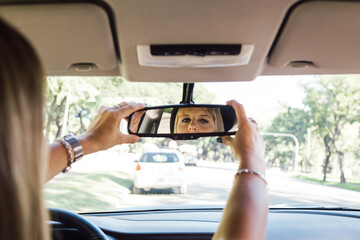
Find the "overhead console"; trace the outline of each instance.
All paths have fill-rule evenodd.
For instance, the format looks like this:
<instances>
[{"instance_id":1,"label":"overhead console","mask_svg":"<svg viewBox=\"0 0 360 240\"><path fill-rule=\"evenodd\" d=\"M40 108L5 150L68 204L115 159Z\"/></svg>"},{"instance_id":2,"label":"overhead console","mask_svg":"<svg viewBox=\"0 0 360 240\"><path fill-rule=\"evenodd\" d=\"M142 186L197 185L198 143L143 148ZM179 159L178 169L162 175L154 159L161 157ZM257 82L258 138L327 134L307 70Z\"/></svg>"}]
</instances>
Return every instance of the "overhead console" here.
<instances>
[{"instance_id":1,"label":"overhead console","mask_svg":"<svg viewBox=\"0 0 360 240\"><path fill-rule=\"evenodd\" d=\"M172 82L249 81L255 79L261 71L265 60L288 8L293 1L283 0L270 1L266 0L249 1L241 0L225 0L221 1L213 0L202 0L198 1L188 0L181 1L171 0L136 1L118 0L111 3L117 14L116 18L121 54L121 71L124 77L131 81L154 82ZM273 11L268 11L269 7Z\"/></svg>"},{"instance_id":2,"label":"overhead console","mask_svg":"<svg viewBox=\"0 0 360 240\"><path fill-rule=\"evenodd\" d=\"M284 74L302 73L317 74L325 73L360 72L360 53L358 52L360 39L360 2L350 1L305 1L292 7L284 21L282 28L279 32L276 40L268 57L268 67L264 72L271 74L272 68L276 69L278 75L279 69L283 69Z\"/></svg>"},{"instance_id":3,"label":"overhead console","mask_svg":"<svg viewBox=\"0 0 360 240\"><path fill-rule=\"evenodd\" d=\"M253 44L195 44L176 44L172 45L139 45L136 47L140 66L165 67L171 67L175 68L186 67L196 68L223 67L247 65L249 62L254 49Z\"/></svg>"},{"instance_id":4,"label":"overhead console","mask_svg":"<svg viewBox=\"0 0 360 240\"><path fill-rule=\"evenodd\" d=\"M0 3L0 16L15 27L27 37L36 49L43 63L47 75L60 76L103 75L119 75L119 69L120 55L115 26L111 10L104 4L100 4L88 3L84 1L71 3L67 2L63 4L61 1L48 3L41 3L17 4L11 1L8 3Z\"/></svg>"}]
</instances>

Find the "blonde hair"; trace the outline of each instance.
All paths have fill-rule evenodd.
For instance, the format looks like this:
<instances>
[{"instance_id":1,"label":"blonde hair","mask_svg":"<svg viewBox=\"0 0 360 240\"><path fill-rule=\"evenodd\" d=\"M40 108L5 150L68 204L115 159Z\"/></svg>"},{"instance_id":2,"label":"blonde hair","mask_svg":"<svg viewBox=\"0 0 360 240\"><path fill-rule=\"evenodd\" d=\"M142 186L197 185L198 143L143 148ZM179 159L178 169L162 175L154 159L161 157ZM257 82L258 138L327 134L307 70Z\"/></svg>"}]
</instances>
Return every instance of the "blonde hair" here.
<instances>
[{"instance_id":1,"label":"blonde hair","mask_svg":"<svg viewBox=\"0 0 360 240\"><path fill-rule=\"evenodd\" d=\"M216 132L224 132L224 125L222 116L220 110L220 108L205 108L204 106L203 110L206 111L210 114L213 119L215 123ZM179 120L179 117L183 110L187 108L180 108L177 113L176 116L174 126L174 133L177 133L177 128Z\"/></svg>"},{"instance_id":2,"label":"blonde hair","mask_svg":"<svg viewBox=\"0 0 360 240\"><path fill-rule=\"evenodd\" d=\"M43 97L44 81L40 62L35 52L27 40L0 18L0 146L0 239L24 240L29 239L43 240L50 239L49 232L46 222L47 216L43 202L42 186L45 181L46 151L43 134Z\"/></svg>"}]
</instances>

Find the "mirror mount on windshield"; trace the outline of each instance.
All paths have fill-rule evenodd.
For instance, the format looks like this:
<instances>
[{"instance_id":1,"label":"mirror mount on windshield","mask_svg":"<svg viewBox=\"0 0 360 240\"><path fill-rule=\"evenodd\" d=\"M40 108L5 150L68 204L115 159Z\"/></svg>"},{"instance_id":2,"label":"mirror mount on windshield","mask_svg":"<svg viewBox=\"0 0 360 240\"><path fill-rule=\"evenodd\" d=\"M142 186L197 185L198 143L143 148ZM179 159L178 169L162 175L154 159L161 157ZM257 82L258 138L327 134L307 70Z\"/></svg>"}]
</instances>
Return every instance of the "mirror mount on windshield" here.
<instances>
[{"instance_id":1,"label":"mirror mount on windshield","mask_svg":"<svg viewBox=\"0 0 360 240\"><path fill-rule=\"evenodd\" d=\"M183 86L183 97L181 102L179 103L182 104L194 104L195 102L193 100L193 95L194 83L184 83Z\"/></svg>"}]
</instances>

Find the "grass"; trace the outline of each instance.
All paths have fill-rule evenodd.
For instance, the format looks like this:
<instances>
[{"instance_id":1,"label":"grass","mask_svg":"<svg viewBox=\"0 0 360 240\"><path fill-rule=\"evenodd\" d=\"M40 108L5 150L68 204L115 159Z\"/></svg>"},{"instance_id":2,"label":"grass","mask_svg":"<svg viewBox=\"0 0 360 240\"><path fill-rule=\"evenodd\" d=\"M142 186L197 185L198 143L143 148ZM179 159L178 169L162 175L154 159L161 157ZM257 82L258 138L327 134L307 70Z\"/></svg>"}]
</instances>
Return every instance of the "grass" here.
<instances>
[{"instance_id":1,"label":"grass","mask_svg":"<svg viewBox=\"0 0 360 240\"><path fill-rule=\"evenodd\" d=\"M344 189L360 192L360 184L359 180L349 179L347 179L347 183L340 183L336 181L331 180L326 182L322 181L322 179L315 178L298 175L296 178L309 181L315 182L328 186L332 186Z\"/></svg>"},{"instance_id":2,"label":"grass","mask_svg":"<svg viewBox=\"0 0 360 240\"><path fill-rule=\"evenodd\" d=\"M133 182L129 176L127 176L123 173L113 171L115 172L97 173L72 173L70 172L57 178L45 185L44 192L47 207L52 207L65 209L76 212L106 211L106 210L119 208L121 205L121 200L128 195Z\"/></svg>"}]
</instances>

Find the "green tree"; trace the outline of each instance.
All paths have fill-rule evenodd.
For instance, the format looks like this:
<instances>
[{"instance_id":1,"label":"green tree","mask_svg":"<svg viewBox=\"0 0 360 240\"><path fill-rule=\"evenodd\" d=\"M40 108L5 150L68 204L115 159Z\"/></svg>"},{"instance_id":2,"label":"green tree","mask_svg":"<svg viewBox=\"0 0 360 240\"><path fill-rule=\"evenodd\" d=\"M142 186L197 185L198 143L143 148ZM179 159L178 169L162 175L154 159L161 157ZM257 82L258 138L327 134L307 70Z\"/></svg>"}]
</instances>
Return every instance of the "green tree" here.
<instances>
[{"instance_id":1,"label":"green tree","mask_svg":"<svg viewBox=\"0 0 360 240\"><path fill-rule=\"evenodd\" d=\"M98 89L103 89L105 84L100 81L97 81L93 78L83 78L75 77L69 78L49 77L47 80L47 105L45 111L46 120L45 125L45 137L49 140L60 136L64 123L63 123L66 104L67 99L69 98L69 108L68 129L75 134L84 132L87 126L84 121L89 122L89 116L95 114L97 110L97 104L101 98L101 91Z\"/></svg>"},{"instance_id":2,"label":"green tree","mask_svg":"<svg viewBox=\"0 0 360 240\"><path fill-rule=\"evenodd\" d=\"M156 105L177 104L182 100L182 83L149 83L129 82L120 77L49 77L47 80L47 106L45 110L46 121L45 122L45 133L46 137L49 141L60 136L64 125L63 121L67 98L69 98L68 131L77 134L85 132L92 118L95 116L98 109L101 105L106 105L110 106L124 101L133 102L142 102L152 106ZM211 103L215 97L205 89L201 83L195 85L194 94L194 99L196 103Z\"/></svg>"},{"instance_id":3,"label":"green tree","mask_svg":"<svg viewBox=\"0 0 360 240\"><path fill-rule=\"evenodd\" d=\"M346 181L344 171L344 159L345 152L341 144L342 136L342 131L346 124L351 124L359 120L359 111L360 89L357 83L360 79L356 76L321 76L318 80L304 85L303 86L306 96L303 102L308 109L312 119L312 124L315 128L317 133L323 140L325 146L326 156L324 161L323 170L324 176L323 180L325 181L329 162L332 152L336 153L338 160L340 171L340 182L345 183Z\"/></svg>"},{"instance_id":4,"label":"green tree","mask_svg":"<svg viewBox=\"0 0 360 240\"><path fill-rule=\"evenodd\" d=\"M307 112L302 109L298 108L286 107L286 111L279 113L273 120L270 126L266 130L267 132L280 133L284 133L293 134L298 139L300 147L301 146L305 145L306 141L307 130L309 127L309 117ZM266 154L268 161L269 168L270 167L278 166L282 169L286 170L292 165L294 156L294 149L295 147L294 140L288 137L283 137L263 136L266 143ZM300 165L304 168L305 166L304 162ZM307 166L311 163L306 163Z\"/></svg>"}]
</instances>

